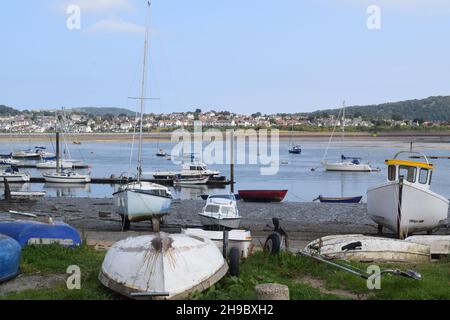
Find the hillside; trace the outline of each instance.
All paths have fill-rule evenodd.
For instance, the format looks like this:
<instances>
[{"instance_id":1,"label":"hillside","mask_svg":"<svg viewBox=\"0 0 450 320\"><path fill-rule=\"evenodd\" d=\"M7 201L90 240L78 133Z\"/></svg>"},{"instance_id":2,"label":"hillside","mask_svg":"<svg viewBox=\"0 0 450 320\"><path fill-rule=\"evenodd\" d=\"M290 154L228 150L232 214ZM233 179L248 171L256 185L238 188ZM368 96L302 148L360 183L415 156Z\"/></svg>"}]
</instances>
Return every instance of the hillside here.
<instances>
[{"instance_id":1,"label":"hillside","mask_svg":"<svg viewBox=\"0 0 450 320\"><path fill-rule=\"evenodd\" d=\"M134 116L135 114L136 113L128 109L123 108L109 107L84 107L82 108L77 108L69 109L68 111L76 112L81 113L87 114L91 114L95 116L103 116L107 114L111 114L114 116L118 116L122 114L124 114L127 116Z\"/></svg>"},{"instance_id":2,"label":"hillside","mask_svg":"<svg viewBox=\"0 0 450 320\"><path fill-rule=\"evenodd\" d=\"M346 108L346 114L350 117L356 117L360 116L371 119L417 120L428 121L450 121L450 96L436 96L418 100L417 99L376 105L360 106L352 106ZM337 115L340 110L338 109L330 109L328 110L322 110L311 113L311 116L319 116L322 114Z\"/></svg>"},{"instance_id":3,"label":"hillside","mask_svg":"<svg viewBox=\"0 0 450 320\"><path fill-rule=\"evenodd\" d=\"M0 116L13 116L21 113L17 110L10 107L4 106L6 105L0 105Z\"/></svg>"}]
</instances>

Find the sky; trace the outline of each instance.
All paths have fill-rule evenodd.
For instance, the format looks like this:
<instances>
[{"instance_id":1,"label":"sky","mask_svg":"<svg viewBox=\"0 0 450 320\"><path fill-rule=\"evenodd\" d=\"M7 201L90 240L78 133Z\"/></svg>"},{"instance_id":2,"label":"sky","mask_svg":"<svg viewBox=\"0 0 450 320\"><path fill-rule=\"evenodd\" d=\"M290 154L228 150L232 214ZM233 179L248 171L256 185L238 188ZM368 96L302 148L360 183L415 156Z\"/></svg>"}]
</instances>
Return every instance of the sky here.
<instances>
[{"instance_id":1,"label":"sky","mask_svg":"<svg viewBox=\"0 0 450 320\"><path fill-rule=\"evenodd\" d=\"M173 112L195 110L226 110L239 113L305 112L338 107L345 99L348 105L363 105L450 94L450 0L282 0L278 1L258 0L152 0L149 74L147 96L160 99L146 103L146 112ZM26 1L2 0L0 6L0 103L20 109L50 109L64 107L125 107L136 111L136 102L127 98L138 95L142 68L145 18L147 10L146 0L34 0ZM66 10L71 4L80 7L81 20L80 29L69 29L66 22L70 17ZM380 10L380 29L368 29L367 22L374 12L367 12L369 5L377 5Z\"/></svg>"}]
</instances>

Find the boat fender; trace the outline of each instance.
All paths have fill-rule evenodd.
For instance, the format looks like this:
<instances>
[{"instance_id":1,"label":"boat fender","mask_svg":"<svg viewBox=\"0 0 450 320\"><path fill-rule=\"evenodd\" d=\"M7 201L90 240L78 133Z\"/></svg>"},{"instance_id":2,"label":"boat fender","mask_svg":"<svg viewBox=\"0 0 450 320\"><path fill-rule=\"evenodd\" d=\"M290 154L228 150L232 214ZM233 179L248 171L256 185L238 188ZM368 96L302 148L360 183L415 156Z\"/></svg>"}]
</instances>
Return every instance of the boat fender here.
<instances>
[{"instance_id":1,"label":"boat fender","mask_svg":"<svg viewBox=\"0 0 450 320\"><path fill-rule=\"evenodd\" d=\"M363 249L362 248L362 243L359 241L357 242L350 243L346 245L341 248L342 251L359 250Z\"/></svg>"},{"instance_id":2,"label":"boat fender","mask_svg":"<svg viewBox=\"0 0 450 320\"><path fill-rule=\"evenodd\" d=\"M269 236L266 240L265 244L264 245L264 250L269 252L273 255L275 255L279 253L281 245L281 241L280 236L278 233L273 233L269 235Z\"/></svg>"},{"instance_id":3,"label":"boat fender","mask_svg":"<svg viewBox=\"0 0 450 320\"><path fill-rule=\"evenodd\" d=\"M229 258L230 275L233 276L238 277L239 275L239 270L240 254L239 249L236 247L232 247L230 251Z\"/></svg>"}]
</instances>

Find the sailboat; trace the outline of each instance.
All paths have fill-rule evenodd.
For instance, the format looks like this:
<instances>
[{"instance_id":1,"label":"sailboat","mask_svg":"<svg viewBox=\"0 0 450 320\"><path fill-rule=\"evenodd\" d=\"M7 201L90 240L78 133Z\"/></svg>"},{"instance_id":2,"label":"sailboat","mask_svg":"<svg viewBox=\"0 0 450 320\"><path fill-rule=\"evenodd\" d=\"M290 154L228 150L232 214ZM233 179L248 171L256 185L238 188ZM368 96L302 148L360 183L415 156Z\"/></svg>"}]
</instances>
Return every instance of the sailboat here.
<instances>
[{"instance_id":1,"label":"sailboat","mask_svg":"<svg viewBox=\"0 0 450 320\"><path fill-rule=\"evenodd\" d=\"M124 229L128 229L130 222L148 220L166 214L170 208L172 201L172 195L168 188L158 184L142 181L142 150L143 120L145 99L145 91L147 72L148 41L150 26L147 24L145 33L144 52L143 67L141 87L141 97L137 99L140 100L140 125L137 170L136 181L128 183L120 187L118 191L113 194L116 203L117 211L122 218Z\"/></svg>"},{"instance_id":2,"label":"sailboat","mask_svg":"<svg viewBox=\"0 0 450 320\"><path fill-rule=\"evenodd\" d=\"M348 157L341 155L340 161L334 161L330 162L325 159L327 153L332 139L336 128L337 121L331 136L329 144L325 153L324 159L322 161L323 168L327 171L338 171L361 172L369 172L374 171L369 163L363 163L361 158L357 157ZM342 140L344 143L345 135L345 103L344 101L342 109L342 120L341 124L342 134ZM339 113L338 118L339 116L341 113Z\"/></svg>"},{"instance_id":3,"label":"sailboat","mask_svg":"<svg viewBox=\"0 0 450 320\"><path fill-rule=\"evenodd\" d=\"M288 148L289 153L294 154L299 154L303 151L302 150L301 146L297 144L298 145L290 145L292 144L293 126L295 125L292 125L291 134L289 144L289 150Z\"/></svg>"},{"instance_id":4,"label":"sailboat","mask_svg":"<svg viewBox=\"0 0 450 320\"><path fill-rule=\"evenodd\" d=\"M71 170L64 169L61 164L60 155L60 134L57 130L56 135L56 171L52 172L47 172L43 174L45 182L58 183L87 183L91 182L90 174L81 174Z\"/></svg>"},{"instance_id":5,"label":"sailboat","mask_svg":"<svg viewBox=\"0 0 450 320\"><path fill-rule=\"evenodd\" d=\"M428 160L426 156L418 152L406 151L401 151L395 155L393 159L384 161L388 167L388 177L387 182L372 188L367 191L367 206L368 214L378 225L380 233L383 227L397 233L399 238L403 239L409 234L415 232L426 231L430 233L441 224L443 224L448 215L449 201L447 198L433 192L430 189L432 173L435 168ZM397 157L404 153L412 153L419 154L426 161L412 161L402 160Z\"/></svg>"}]
</instances>

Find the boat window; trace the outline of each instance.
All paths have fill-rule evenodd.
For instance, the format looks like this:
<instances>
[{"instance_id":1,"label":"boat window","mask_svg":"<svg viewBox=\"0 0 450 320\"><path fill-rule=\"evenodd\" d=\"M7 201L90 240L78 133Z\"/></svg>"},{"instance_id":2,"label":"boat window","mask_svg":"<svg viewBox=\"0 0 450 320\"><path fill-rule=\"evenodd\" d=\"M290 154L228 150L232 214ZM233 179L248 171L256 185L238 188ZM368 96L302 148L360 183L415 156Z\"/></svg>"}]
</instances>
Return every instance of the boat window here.
<instances>
[{"instance_id":1,"label":"boat window","mask_svg":"<svg viewBox=\"0 0 450 320\"><path fill-rule=\"evenodd\" d=\"M428 178L428 174L429 170L427 169L422 168L420 169L419 178L419 183L423 184L427 184Z\"/></svg>"},{"instance_id":2,"label":"boat window","mask_svg":"<svg viewBox=\"0 0 450 320\"><path fill-rule=\"evenodd\" d=\"M230 207L222 207L222 208L221 212L226 215L233 214L235 214L235 212L234 208Z\"/></svg>"},{"instance_id":3,"label":"boat window","mask_svg":"<svg viewBox=\"0 0 450 320\"><path fill-rule=\"evenodd\" d=\"M210 199L218 198L222 199L235 200L234 197L234 195L229 195L226 194L222 195L212 195L211 194Z\"/></svg>"},{"instance_id":4,"label":"boat window","mask_svg":"<svg viewBox=\"0 0 450 320\"><path fill-rule=\"evenodd\" d=\"M394 165L389 165L388 168L388 179L389 181L393 181L396 180L396 166Z\"/></svg>"},{"instance_id":5,"label":"boat window","mask_svg":"<svg viewBox=\"0 0 450 320\"><path fill-rule=\"evenodd\" d=\"M220 206L216 205L207 205L205 209L206 212L217 213L219 212L220 208Z\"/></svg>"},{"instance_id":6,"label":"boat window","mask_svg":"<svg viewBox=\"0 0 450 320\"><path fill-rule=\"evenodd\" d=\"M400 166L399 169L399 177L402 176L409 182L414 183L416 180L416 173L417 169L416 167L408 166Z\"/></svg>"}]
</instances>

